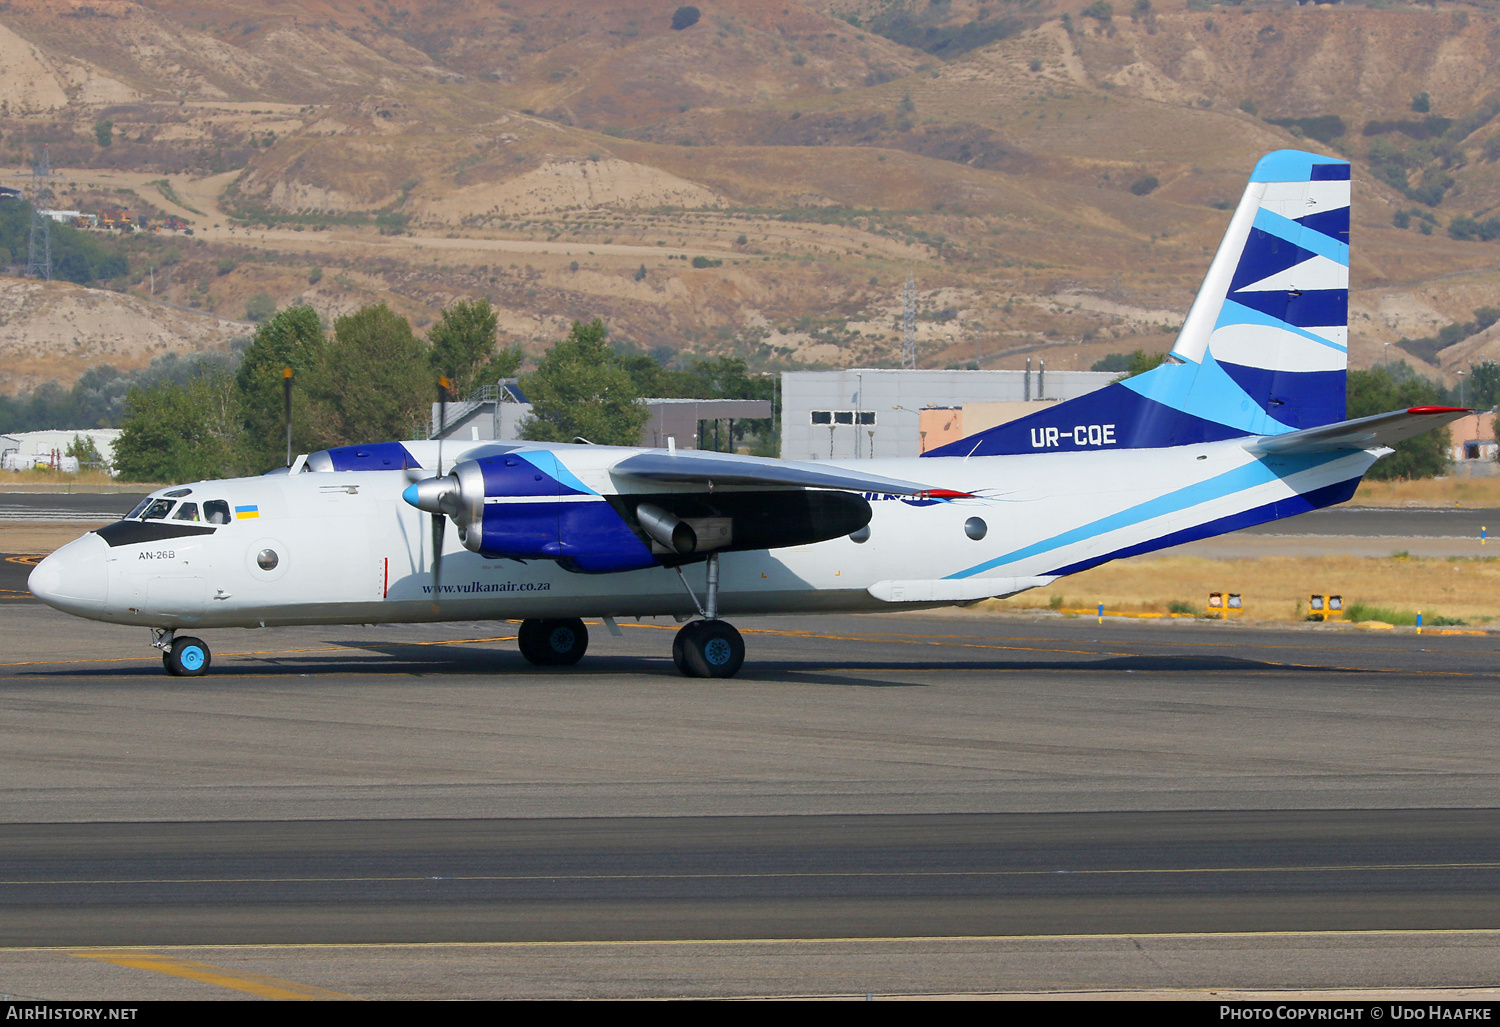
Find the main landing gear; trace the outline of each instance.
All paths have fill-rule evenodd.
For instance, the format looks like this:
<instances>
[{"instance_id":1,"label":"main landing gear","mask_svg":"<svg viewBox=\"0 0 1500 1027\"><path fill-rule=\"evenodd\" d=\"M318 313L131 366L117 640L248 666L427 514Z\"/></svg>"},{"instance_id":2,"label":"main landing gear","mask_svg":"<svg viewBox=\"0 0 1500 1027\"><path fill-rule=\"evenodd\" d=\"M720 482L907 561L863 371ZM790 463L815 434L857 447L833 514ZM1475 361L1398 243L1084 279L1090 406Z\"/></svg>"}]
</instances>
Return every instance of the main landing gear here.
<instances>
[{"instance_id":1,"label":"main landing gear","mask_svg":"<svg viewBox=\"0 0 1500 1027\"><path fill-rule=\"evenodd\" d=\"M190 636L175 636L174 629L154 630L153 646L161 650L164 669L173 676L200 676L208 670L211 664L211 652L207 644L198 638Z\"/></svg>"},{"instance_id":2,"label":"main landing gear","mask_svg":"<svg viewBox=\"0 0 1500 1027\"><path fill-rule=\"evenodd\" d=\"M683 581L704 619L687 623L678 632L673 641L673 659L680 673L687 677L730 678L738 672L744 662L745 646L740 633L729 623L718 619L719 553L711 553L707 560L707 585L706 604L699 604L684 576Z\"/></svg>"},{"instance_id":3,"label":"main landing gear","mask_svg":"<svg viewBox=\"0 0 1500 1027\"><path fill-rule=\"evenodd\" d=\"M518 636L519 648L523 656L532 664L544 666L571 665L577 663L587 651L588 631L580 618L562 619L531 619L523 621Z\"/></svg>"}]
</instances>

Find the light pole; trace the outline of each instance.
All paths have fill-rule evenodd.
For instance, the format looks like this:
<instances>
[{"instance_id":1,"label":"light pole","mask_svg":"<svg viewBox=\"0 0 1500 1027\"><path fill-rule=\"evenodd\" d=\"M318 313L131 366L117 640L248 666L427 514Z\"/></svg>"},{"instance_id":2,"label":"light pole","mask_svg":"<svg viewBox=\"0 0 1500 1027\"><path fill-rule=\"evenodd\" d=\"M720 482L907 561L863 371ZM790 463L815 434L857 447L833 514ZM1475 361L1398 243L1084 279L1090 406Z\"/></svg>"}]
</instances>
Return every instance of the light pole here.
<instances>
[{"instance_id":1,"label":"light pole","mask_svg":"<svg viewBox=\"0 0 1500 1027\"><path fill-rule=\"evenodd\" d=\"M1386 342L1384 345L1384 367L1388 374L1389 372L1389 349L1390 343Z\"/></svg>"},{"instance_id":2,"label":"light pole","mask_svg":"<svg viewBox=\"0 0 1500 1027\"><path fill-rule=\"evenodd\" d=\"M1464 400L1465 393L1464 388L1464 371L1458 371L1457 374L1459 379L1460 389L1460 407L1466 407Z\"/></svg>"}]
</instances>

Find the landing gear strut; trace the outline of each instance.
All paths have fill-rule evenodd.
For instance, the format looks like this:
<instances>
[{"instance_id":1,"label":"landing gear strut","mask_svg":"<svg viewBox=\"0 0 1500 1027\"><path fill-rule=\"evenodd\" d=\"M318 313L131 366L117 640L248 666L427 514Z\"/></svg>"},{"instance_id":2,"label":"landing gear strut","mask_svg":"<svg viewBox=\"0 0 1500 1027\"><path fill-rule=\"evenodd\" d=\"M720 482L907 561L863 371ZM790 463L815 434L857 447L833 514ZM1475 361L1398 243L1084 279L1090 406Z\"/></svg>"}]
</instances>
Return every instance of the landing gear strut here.
<instances>
[{"instance_id":1,"label":"landing gear strut","mask_svg":"<svg viewBox=\"0 0 1500 1027\"><path fill-rule=\"evenodd\" d=\"M711 553L707 559L707 591L705 604L700 604L689 586L688 590L704 619L690 622L680 629L673 641L673 659L680 673L690 677L727 678L735 675L744 663L745 647L741 635L732 625L718 618L719 553Z\"/></svg>"},{"instance_id":2,"label":"landing gear strut","mask_svg":"<svg viewBox=\"0 0 1500 1027\"><path fill-rule=\"evenodd\" d=\"M544 666L576 664L585 654L588 643L588 631L580 618L563 619L531 619L523 621L518 636L518 642L521 653L532 664Z\"/></svg>"},{"instance_id":3,"label":"landing gear strut","mask_svg":"<svg viewBox=\"0 0 1500 1027\"><path fill-rule=\"evenodd\" d=\"M155 630L152 645L161 650L164 669L173 676L200 676L208 670L211 664L211 651L205 642L198 638L190 636L176 637L174 629Z\"/></svg>"}]
</instances>

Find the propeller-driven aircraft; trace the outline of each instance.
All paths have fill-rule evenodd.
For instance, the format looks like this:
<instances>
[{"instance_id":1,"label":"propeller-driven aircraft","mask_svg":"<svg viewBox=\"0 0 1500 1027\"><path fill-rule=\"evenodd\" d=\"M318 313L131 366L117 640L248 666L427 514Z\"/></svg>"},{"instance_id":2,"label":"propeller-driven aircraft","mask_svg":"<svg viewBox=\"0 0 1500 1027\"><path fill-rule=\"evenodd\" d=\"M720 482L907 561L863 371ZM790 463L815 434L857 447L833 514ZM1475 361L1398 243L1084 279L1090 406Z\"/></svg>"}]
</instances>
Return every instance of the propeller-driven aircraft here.
<instances>
[{"instance_id":1,"label":"propeller-driven aircraft","mask_svg":"<svg viewBox=\"0 0 1500 1027\"><path fill-rule=\"evenodd\" d=\"M804 462L685 450L501 441L380 443L323 450L262 477L195 482L154 492L125 518L65 545L36 566L28 585L43 602L83 618L148 627L170 674L202 675L212 662L208 644L183 630L281 625L520 619L520 652L535 665L575 664L589 645L583 617L596 617L617 634L616 618L670 616L686 622L674 639L673 660L685 676L730 677L746 657L742 639L726 614L919 609L1010 596L1096 565L1347 501L1370 466L1394 443L1462 416L1459 408L1422 407L1345 421L1350 165L1341 159L1281 150L1260 159L1169 356L1152 370L910 459Z\"/></svg>"}]
</instances>

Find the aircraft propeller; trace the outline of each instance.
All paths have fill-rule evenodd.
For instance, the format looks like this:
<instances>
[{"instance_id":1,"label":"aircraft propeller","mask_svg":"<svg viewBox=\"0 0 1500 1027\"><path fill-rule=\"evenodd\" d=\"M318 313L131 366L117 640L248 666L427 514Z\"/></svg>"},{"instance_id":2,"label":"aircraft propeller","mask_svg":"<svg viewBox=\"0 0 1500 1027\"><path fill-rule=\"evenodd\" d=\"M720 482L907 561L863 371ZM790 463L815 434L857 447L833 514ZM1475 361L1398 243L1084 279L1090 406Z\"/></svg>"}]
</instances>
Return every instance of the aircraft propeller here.
<instances>
[{"instance_id":1,"label":"aircraft propeller","mask_svg":"<svg viewBox=\"0 0 1500 1027\"><path fill-rule=\"evenodd\" d=\"M437 609L440 593L441 566L447 514L439 510L431 513L431 527L433 547L433 606ZM450 381L446 376L440 376L438 380L439 429L438 436L437 477L441 479L443 472L442 452L443 440L446 430L446 409L449 395Z\"/></svg>"}]
</instances>

